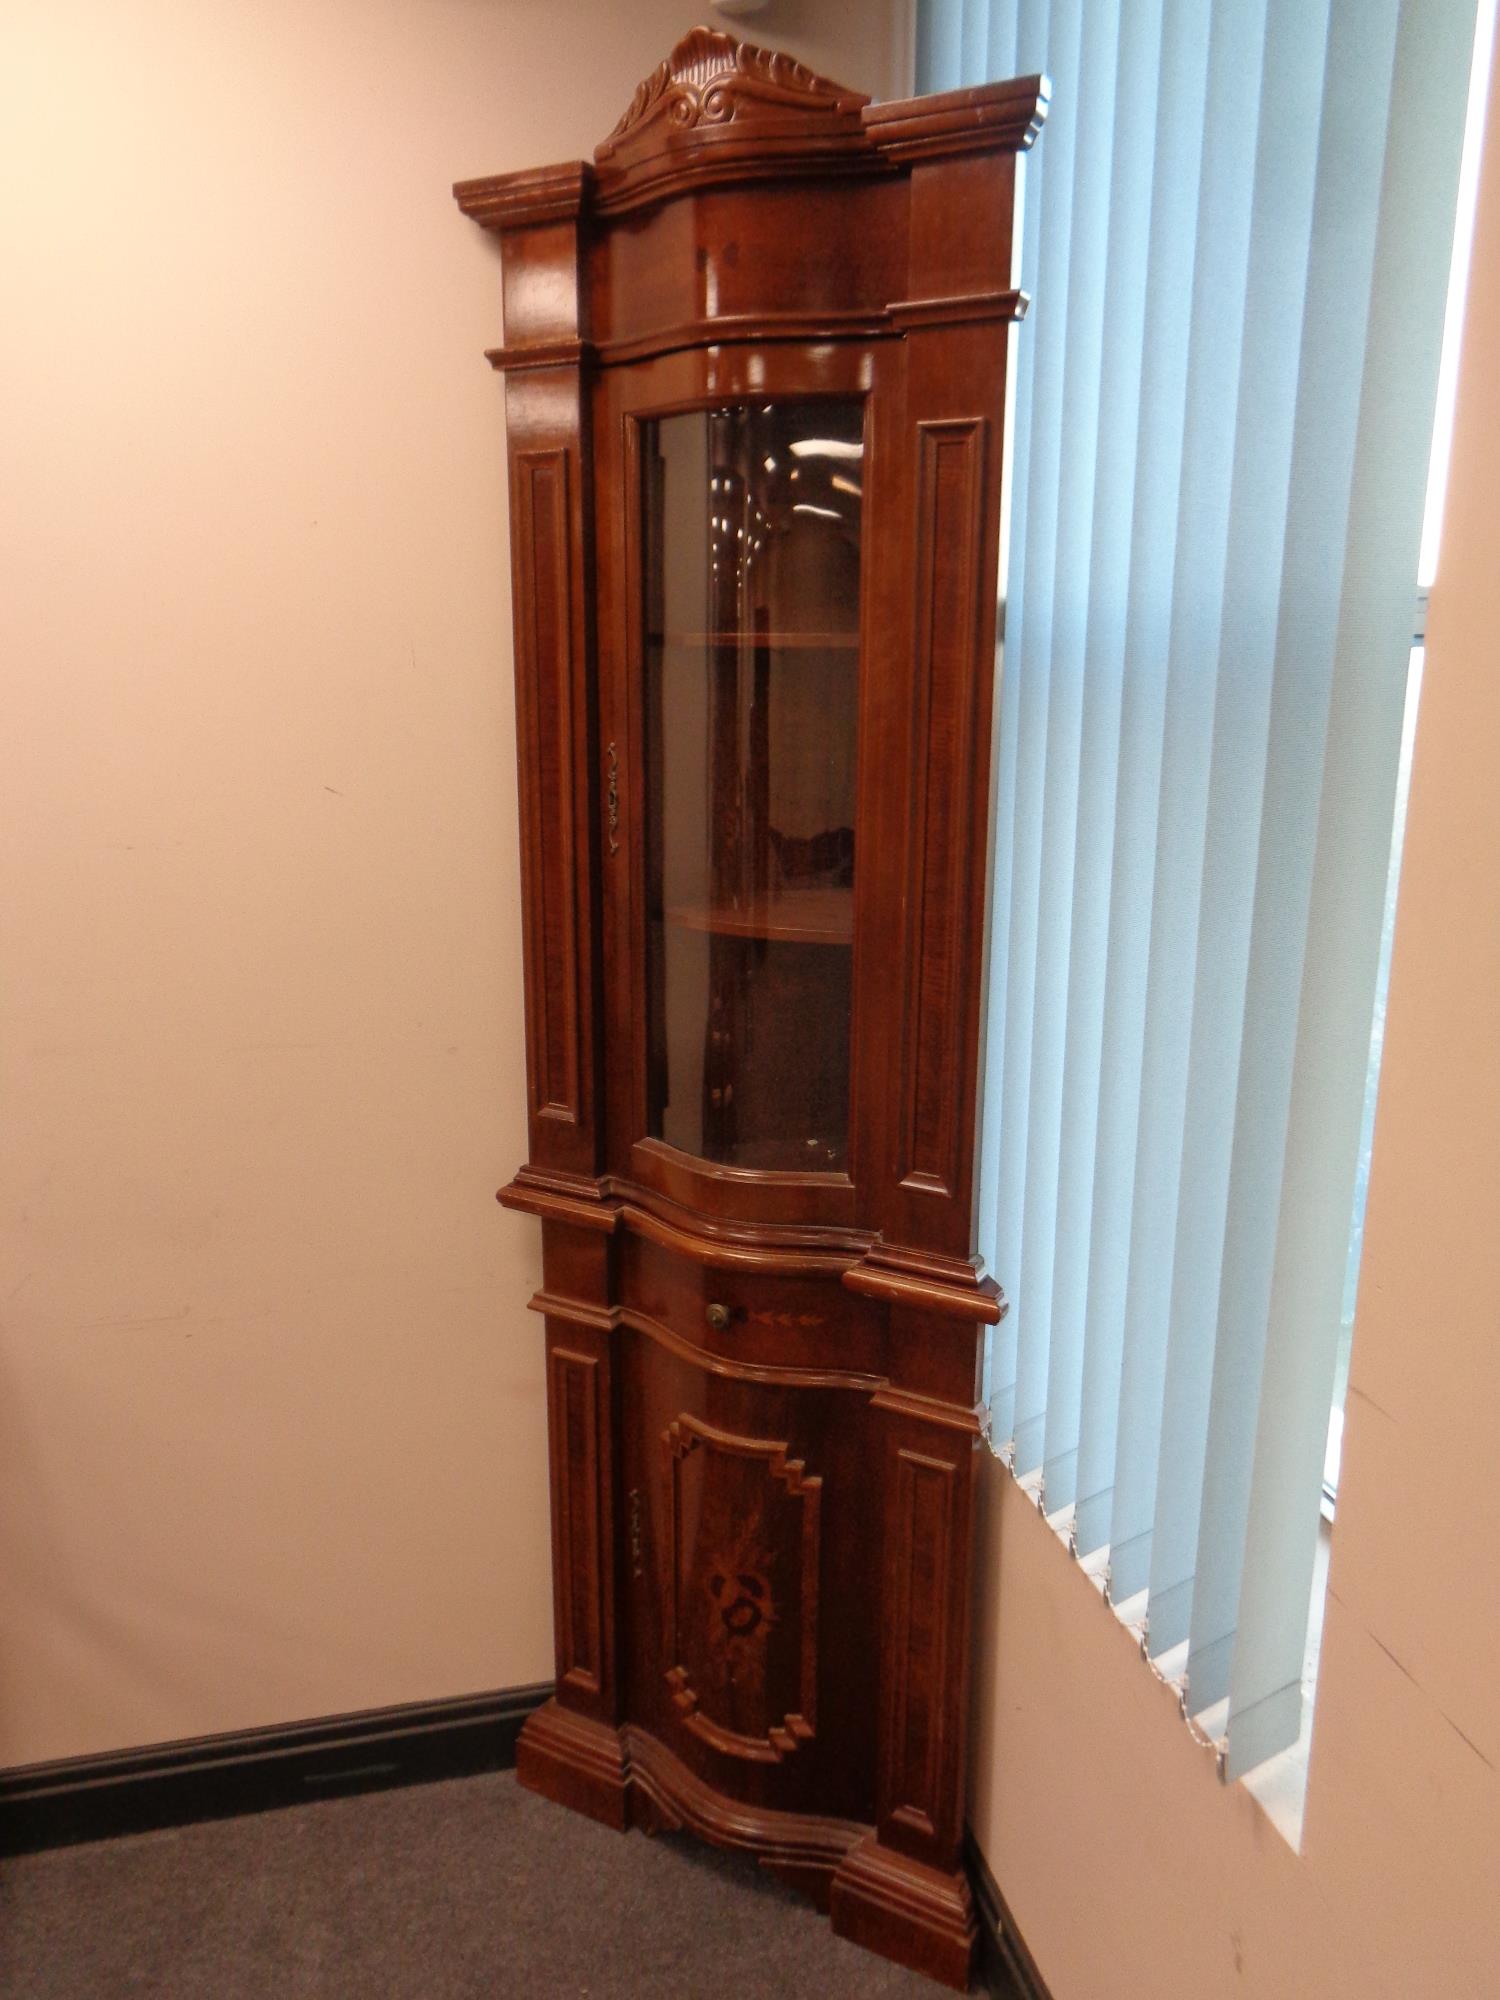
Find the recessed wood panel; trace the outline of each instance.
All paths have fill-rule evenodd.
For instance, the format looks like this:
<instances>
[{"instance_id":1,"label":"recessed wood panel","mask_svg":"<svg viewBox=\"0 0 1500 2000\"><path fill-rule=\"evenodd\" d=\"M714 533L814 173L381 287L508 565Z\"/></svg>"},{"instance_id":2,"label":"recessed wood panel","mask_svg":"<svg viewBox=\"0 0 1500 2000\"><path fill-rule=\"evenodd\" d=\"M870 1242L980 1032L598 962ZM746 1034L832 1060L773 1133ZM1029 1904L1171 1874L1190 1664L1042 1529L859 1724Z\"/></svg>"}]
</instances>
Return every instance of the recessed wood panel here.
<instances>
[{"instance_id":1,"label":"recessed wood panel","mask_svg":"<svg viewBox=\"0 0 1500 2000\"><path fill-rule=\"evenodd\" d=\"M948 1649L955 1583L952 1559L957 1468L951 1463L903 1447L896 1452L890 1568L894 1584L885 1765L892 1817L925 1836L933 1834L941 1816L944 1755L951 1708Z\"/></svg>"},{"instance_id":2,"label":"recessed wood panel","mask_svg":"<svg viewBox=\"0 0 1500 2000\"><path fill-rule=\"evenodd\" d=\"M596 1696L601 1690L604 1617L604 1578L601 1566L600 1364L595 1357L555 1346L549 1355L549 1409L554 1527L556 1656L559 1683Z\"/></svg>"},{"instance_id":3,"label":"recessed wood panel","mask_svg":"<svg viewBox=\"0 0 1500 2000\"><path fill-rule=\"evenodd\" d=\"M568 808L546 815L545 800L568 801L572 798L576 721L573 704L568 455L562 448L517 453L514 462L518 555L517 673L523 725L531 756L520 765L528 911L528 1018L533 1115L576 1125L579 1117L579 1004L574 812Z\"/></svg>"},{"instance_id":4,"label":"recessed wood panel","mask_svg":"<svg viewBox=\"0 0 1500 2000\"><path fill-rule=\"evenodd\" d=\"M964 936L973 854L971 789L973 716L984 488L985 420L975 419L918 425L916 710L911 738L916 809L908 944L902 1176L904 1185L947 1197L960 1180L959 1147L970 1129L953 1087L961 1072L963 971L977 942Z\"/></svg>"}]
</instances>

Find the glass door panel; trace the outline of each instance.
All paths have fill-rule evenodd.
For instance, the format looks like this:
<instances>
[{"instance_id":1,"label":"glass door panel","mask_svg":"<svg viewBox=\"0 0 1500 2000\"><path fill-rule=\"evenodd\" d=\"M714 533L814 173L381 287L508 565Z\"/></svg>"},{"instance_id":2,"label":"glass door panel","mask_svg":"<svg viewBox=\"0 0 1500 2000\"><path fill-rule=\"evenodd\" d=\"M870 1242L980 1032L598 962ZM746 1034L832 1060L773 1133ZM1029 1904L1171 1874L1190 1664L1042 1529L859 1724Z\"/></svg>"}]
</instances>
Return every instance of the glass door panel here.
<instances>
[{"instance_id":1,"label":"glass door panel","mask_svg":"<svg viewBox=\"0 0 1500 2000\"><path fill-rule=\"evenodd\" d=\"M648 1133L682 1150L736 1168L841 1172L847 1164L848 1132L863 439L863 403L844 399L689 411L642 425L646 747Z\"/></svg>"}]
</instances>

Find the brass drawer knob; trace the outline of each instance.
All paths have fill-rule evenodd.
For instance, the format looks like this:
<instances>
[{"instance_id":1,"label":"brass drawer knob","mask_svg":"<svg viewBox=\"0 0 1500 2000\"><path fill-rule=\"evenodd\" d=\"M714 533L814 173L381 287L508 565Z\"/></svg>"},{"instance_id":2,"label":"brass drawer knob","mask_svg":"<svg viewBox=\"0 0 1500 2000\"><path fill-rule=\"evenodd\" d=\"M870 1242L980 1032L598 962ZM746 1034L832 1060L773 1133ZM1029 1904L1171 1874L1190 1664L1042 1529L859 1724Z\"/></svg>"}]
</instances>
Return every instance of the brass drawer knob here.
<instances>
[{"instance_id":1,"label":"brass drawer knob","mask_svg":"<svg viewBox=\"0 0 1500 2000\"><path fill-rule=\"evenodd\" d=\"M731 1323L732 1314L729 1308L720 1303L710 1303L706 1308L706 1317L709 1327L714 1331L720 1333L727 1331Z\"/></svg>"}]
</instances>

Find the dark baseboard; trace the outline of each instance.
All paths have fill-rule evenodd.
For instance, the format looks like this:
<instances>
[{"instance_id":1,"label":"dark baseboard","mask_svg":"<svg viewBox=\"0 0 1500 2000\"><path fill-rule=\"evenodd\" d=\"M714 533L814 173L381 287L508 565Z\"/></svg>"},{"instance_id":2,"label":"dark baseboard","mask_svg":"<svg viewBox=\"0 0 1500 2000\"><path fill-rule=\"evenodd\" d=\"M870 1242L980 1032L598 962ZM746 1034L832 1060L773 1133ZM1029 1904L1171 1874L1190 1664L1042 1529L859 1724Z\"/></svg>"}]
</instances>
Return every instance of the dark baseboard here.
<instances>
[{"instance_id":1,"label":"dark baseboard","mask_svg":"<svg viewBox=\"0 0 1500 2000\"><path fill-rule=\"evenodd\" d=\"M0 1771L0 1854L16 1854L156 1828L268 1810L318 1799L511 1768L520 1726L553 1692L550 1683L452 1699L403 1705Z\"/></svg>"},{"instance_id":2,"label":"dark baseboard","mask_svg":"<svg viewBox=\"0 0 1500 2000\"><path fill-rule=\"evenodd\" d=\"M964 1856L976 1906L979 1928L978 1974L981 1990L993 2000L1052 2000L1049 1991L1017 1928L1010 1911L970 1831L966 1832Z\"/></svg>"}]
</instances>

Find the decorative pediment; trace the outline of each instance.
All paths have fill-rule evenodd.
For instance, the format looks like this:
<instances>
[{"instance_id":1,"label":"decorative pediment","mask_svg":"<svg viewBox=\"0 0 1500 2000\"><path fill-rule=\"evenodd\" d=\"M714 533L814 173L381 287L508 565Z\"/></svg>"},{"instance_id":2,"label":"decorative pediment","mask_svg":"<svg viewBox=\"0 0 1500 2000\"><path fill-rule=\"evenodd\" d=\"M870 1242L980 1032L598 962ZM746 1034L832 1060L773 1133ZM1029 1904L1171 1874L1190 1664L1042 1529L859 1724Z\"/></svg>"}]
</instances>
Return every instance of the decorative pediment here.
<instances>
[{"instance_id":1,"label":"decorative pediment","mask_svg":"<svg viewBox=\"0 0 1500 2000\"><path fill-rule=\"evenodd\" d=\"M803 139L861 140L860 111L869 97L821 76L786 54L739 42L724 32L699 26L689 32L638 89L614 131L594 152L600 175L629 174L638 163L662 152L709 141L762 139L773 146Z\"/></svg>"},{"instance_id":2,"label":"decorative pediment","mask_svg":"<svg viewBox=\"0 0 1500 2000\"><path fill-rule=\"evenodd\" d=\"M889 175L904 167L972 152L1023 151L1034 141L1047 110L1047 79L1031 76L882 104L818 74L786 53L736 41L730 34L700 26L691 30L638 88L614 131L595 150L594 159L459 182L453 190L461 208L486 228L502 233L536 224L570 220L588 210L606 217L649 206L680 193L766 180ZM1018 316L1013 295L996 293L1008 317Z\"/></svg>"}]
</instances>

